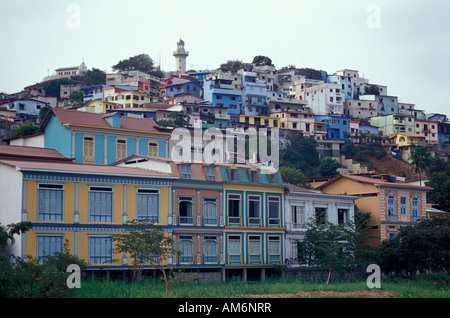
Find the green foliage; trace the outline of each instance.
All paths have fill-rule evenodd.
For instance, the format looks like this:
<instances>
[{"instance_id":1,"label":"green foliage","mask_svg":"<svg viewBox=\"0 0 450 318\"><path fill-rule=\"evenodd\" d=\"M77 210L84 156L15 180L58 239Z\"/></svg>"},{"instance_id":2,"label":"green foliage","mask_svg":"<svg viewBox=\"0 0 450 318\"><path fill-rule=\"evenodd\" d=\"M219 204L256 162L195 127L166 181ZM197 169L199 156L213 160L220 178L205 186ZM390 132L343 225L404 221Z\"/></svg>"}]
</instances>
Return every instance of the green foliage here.
<instances>
[{"instance_id":1,"label":"green foliage","mask_svg":"<svg viewBox=\"0 0 450 318\"><path fill-rule=\"evenodd\" d=\"M431 155L427 148L423 146L418 146L420 147L414 147L411 152L411 165L415 172L420 174L419 175L419 180L421 183L422 179L422 174L425 170L431 157Z\"/></svg>"},{"instance_id":2,"label":"green foliage","mask_svg":"<svg viewBox=\"0 0 450 318\"><path fill-rule=\"evenodd\" d=\"M380 92L378 87L374 85L368 85L364 87L364 94L367 95L380 95Z\"/></svg>"},{"instance_id":3,"label":"green foliage","mask_svg":"<svg viewBox=\"0 0 450 318\"><path fill-rule=\"evenodd\" d=\"M78 264L82 270L86 267L86 263L69 254L69 250L67 240L64 246L64 252L52 255L40 260L27 256L26 260L19 257L14 257L11 265L4 255L0 254L0 297L24 298L57 297L72 297L74 294L73 290L67 287L67 279L70 274L66 272L67 266L71 264ZM9 242L14 243L14 235L25 232L31 229L32 225L30 222L20 222L15 224L11 224L7 226L0 226L0 248L6 247Z\"/></svg>"},{"instance_id":4,"label":"green foliage","mask_svg":"<svg viewBox=\"0 0 450 318\"><path fill-rule=\"evenodd\" d=\"M171 127L175 128L188 127L192 126L189 122L190 116L187 114L181 111L177 112L173 112L168 115L169 120L162 120L157 122L158 125L162 127Z\"/></svg>"},{"instance_id":5,"label":"green foliage","mask_svg":"<svg viewBox=\"0 0 450 318\"><path fill-rule=\"evenodd\" d=\"M322 80L322 74L320 71L310 68L299 68L301 69L297 69L298 74L306 77L306 78L318 80Z\"/></svg>"},{"instance_id":6,"label":"green foliage","mask_svg":"<svg viewBox=\"0 0 450 318\"><path fill-rule=\"evenodd\" d=\"M137 70L160 78L164 77L164 72L157 66L155 66L153 59L147 54L140 54L120 61L111 68L115 71L120 71Z\"/></svg>"},{"instance_id":7,"label":"green foliage","mask_svg":"<svg viewBox=\"0 0 450 318\"><path fill-rule=\"evenodd\" d=\"M301 170L293 167L286 166L282 166L278 168L281 174L283 182L306 188L311 188L308 180Z\"/></svg>"},{"instance_id":8,"label":"green foliage","mask_svg":"<svg viewBox=\"0 0 450 318\"><path fill-rule=\"evenodd\" d=\"M113 235L114 248L114 252L119 253L127 253L132 260L133 266L133 281L140 280L144 265L150 265L159 269L163 275L163 278L166 284L166 297L168 297L169 287L169 283L165 270L165 262L168 258L169 254L178 255L179 251L172 248L173 239L165 233L161 226L155 225L152 220L128 220L124 233ZM115 260L120 262L122 260Z\"/></svg>"},{"instance_id":9,"label":"green foliage","mask_svg":"<svg viewBox=\"0 0 450 318\"><path fill-rule=\"evenodd\" d=\"M430 270L434 272L443 271L450 272L450 218L446 217L436 217L423 220L415 226L402 226L399 230L397 236L391 240L383 241L380 247L381 262L380 267L386 273L392 273L396 275L406 275L414 277L417 271L423 272Z\"/></svg>"},{"instance_id":10,"label":"green foliage","mask_svg":"<svg viewBox=\"0 0 450 318\"><path fill-rule=\"evenodd\" d=\"M29 120L19 126L15 131L15 135L16 137L21 136L28 136L36 134L38 130L38 127L31 121Z\"/></svg>"},{"instance_id":11,"label":"green foliage","mask_svg":"<svg viewBox=\"0 0 450 318\"><path fill-rule=\"evenodd\" d=\"M0 224L0 249L1 249L5 248L8 244L8 242L14 243L15 239L14 240L14 235L18 235L25 232L30 230L32 228L32 224L33 223L25 221L27 222L21 222L10 224L6 226Z\"/></svg>"},{"instance_id":12,"label":"green foliage","mask_svg":"<svg viewBox=\"0 0 450 318\"><path fill-rule=\"evenodd\" d=\"M337 169L341 165L331 158L320 158L317 148L317 142L314 138L305 136L299 132L291 132L286 137L289 144L288 148L283 151L280 156L280 167L284 166L294 168L301 171L306 177L329 176L337 175Z\"/></svg>"},{"instance_id":13,"label":"green foliage","mask_svg":"<svg viewBox=\"0 0 450 318\"><path fill-rule=\"evenodd\" d=\"M242 61L238 60L228 60L227 62L220 65L220 70L224 72L231 72L232 74L236 74L238 70L243 68L244 67L244 63Z\"/></svg>"},{"instance_id":14,"label":"green foliage","mask_svg":"<svg viewBox=\"0 0 450 318\"><path fill-rule=\"evenodd\" d=\"M427 201L430 203L436 204L436 208L440 209L444 211L450 211L450 160L445 161L439 158L431 158L426 166L426 174L429 181L425 183L425 185L434 188L427 193Z\"/></svg>"},{"instance_id":15,"label":"green foliage","mask_svg":"<svg viewBox=\"0 0 450 318\"><path fill-rule=\"evenodd\" d=\"M93 68L92 70L88 70L81 78L81 81L87 86L93 85L106 84L106 73L103 71L99 69Z\"/></svg>"},{"instance_id":16,"label":"green foliage","mask_svg":"<svg viewBox=\"0 0 450 318\"><path fill-rule=\"evenodd\" d=\"M269 57L260 55L256 55L258 56L255 56L252 62L254 64L257 66L273 66L272 61Z\"/></svg>"},{"instance_id":17,"label":"green foliage","mask_svg":"<svg viewBox=\"0 0 450 318\"><path fill-rule=\"evenodd\" d=\"M40 123L41 122L42 122L46 116L48 112L51 108L50 106L46 106L42 108L41 108L39 112Z\"/></svg>"},{"instance_id":18,"label":"green foliage","mask_svg":"<svg viewBox=\"0 0 450 318\"><path fill-rule=\"evenodd\" d=\"M354 224L350 222L336 225L330 222L313 220L307 224L307 229L303 241L298 243L299 249L298 259L303 264L320 269L328 269L329 272L327 284L333 271L343 272L355 269L355 261L354 257L355 243L357 233Z\"/></svg>"},{"instance_id":19,"label":"green foliage","mask_svg":"<svg viewBox=\"0 0 450 318\"><path fill-rule=\"evenodd\" d=\"M341 167L341 164L339 163L335 160L331 158L327 157L320 160L318 168L319 174L321 176L334 176L338 174L337 169Z\"/></svg>"},{"instance_id":20,"label":"green foliage","mask_svg":"<svg viewBox=\"0 0 450 318\"><path fill-rule=\"evenodd\" d=\"M69 97L69 101L74 105L79 105L83 104L83 92L81 91L74 91L70 93Z\"/></svg>"}]
</instances>

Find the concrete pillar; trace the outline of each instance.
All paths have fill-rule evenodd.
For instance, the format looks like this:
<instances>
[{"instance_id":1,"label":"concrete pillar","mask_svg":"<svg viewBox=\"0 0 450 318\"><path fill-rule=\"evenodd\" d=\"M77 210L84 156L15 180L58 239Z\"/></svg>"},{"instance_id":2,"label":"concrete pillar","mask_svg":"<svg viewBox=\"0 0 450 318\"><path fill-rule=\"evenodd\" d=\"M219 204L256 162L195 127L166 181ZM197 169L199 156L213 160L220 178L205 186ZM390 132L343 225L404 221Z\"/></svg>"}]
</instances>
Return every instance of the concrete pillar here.
<instances>
[{"instance_id":1,"label":"concrete pillar","mask_svg":"<svg viewBox=\"0 0 450 318\"><path fill-rule=\"evenodd\" d=\"M266 273L265 268L261 268L261 281L265 281L265 275Z\"/></svg>"},{"instance_id":2,"label":"concrete pillar","mask_svg":"<svg viewBox=\"0 0 450 318\"><path fill-rule=\"evenodd\" d=\"M243 268L242 271L242 280L243 282L247 282L247 268Z\"/></svg>"}]
</instances>

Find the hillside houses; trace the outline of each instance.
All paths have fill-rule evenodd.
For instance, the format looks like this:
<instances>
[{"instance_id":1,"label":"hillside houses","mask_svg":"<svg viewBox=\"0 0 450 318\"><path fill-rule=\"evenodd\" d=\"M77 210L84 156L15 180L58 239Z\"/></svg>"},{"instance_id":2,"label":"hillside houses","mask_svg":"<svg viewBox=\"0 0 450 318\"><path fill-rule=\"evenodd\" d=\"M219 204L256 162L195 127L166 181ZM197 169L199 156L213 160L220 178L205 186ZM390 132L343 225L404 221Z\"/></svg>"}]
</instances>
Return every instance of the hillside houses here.
<instances>
[{"instance_id":1,"label":"hillside houses","mask_svg":"<svg viewBox=\"0 0 450 318\"><path fill-rule=\"evenodd\" d=\"M246 143L245 130L261 131L267 127L267 137L280 136L273 143L286 148L286 135L293 131L316 139L320 156L340 159L342 146L360 135L386 135L390 148L403 153L399 157L408 162L413 145L446 148L450 139L450 123L445 115L423 113L411 104L398 103L398 96L387 95L387 86L373 85L356 70L345 69L329 74L321 70L311 79L300 69L248 64L235 72L224 72L220 69L207 71L186 71L187 52L181 39L175 52L176 70L161 78L136 70L107 74L105 83L78 86L84 100L78 105L68 105L66 97L60 96L57 103L47 103L37 100L5 97L0 104L1 124L11 128L11 123L21 123L23 119L33 119L40 129L36 135L19 138L8 137L0 147L0 173L6 182L0 184L0 218L2 224L24 221L33 222L33 230L20 237L10 249L15 255L40 257L62 250L65 240L69 241L71 253L88 261L88 270L130 270L131 262L126 255L109 254L111 235L122 230L127 220L151 218L174 238L174 244L183 254L170 256L165 265L213 275L220 280L239 271L244 277L256 273L262 277L279 267L297 267L297 241L302 239L307 221L321 219L337 225L355 219L355 207L374 216L372 227L381 240L393 238L401 225L414 224L426 217L426 195L430 188L402 183L392 179L380 180L378 176L337 175L310 190L286 183L271 161L258 164L255 149L248 145L248 159L233 148L217 155L221 160L207 161L205 156L196 161L195 151L206 149L205 144L192 144L187 151L189 160L178 161L173 155L175 141L171 139L175 128L182 128L190 136L209 129L223 133L233 130L237 143ZM87 71L82 69L59 70L53 77L63 78ZM180 127L174 119L179 114L186 116ZM39 114L42 108L49 109L45 114Z\"/></svg>"}]
</instances>

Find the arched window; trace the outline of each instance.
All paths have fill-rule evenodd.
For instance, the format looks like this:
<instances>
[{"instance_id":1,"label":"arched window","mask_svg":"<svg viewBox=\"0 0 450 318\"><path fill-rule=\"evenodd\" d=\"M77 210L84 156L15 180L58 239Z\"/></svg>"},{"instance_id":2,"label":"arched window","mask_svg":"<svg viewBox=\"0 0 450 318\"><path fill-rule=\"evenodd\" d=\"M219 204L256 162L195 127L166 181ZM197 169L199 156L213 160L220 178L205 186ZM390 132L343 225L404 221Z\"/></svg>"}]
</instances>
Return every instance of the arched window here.
<instances>
[{"instance_id":1,"label":"arched window","mask_svg":"<svg viewBox=\"0 0 450 318\"><path fill-rule=\"evenodd\" d=\"M391 220L395 220L396 218L396 195L394 192L390 192L387 196L387 201L388 219Z\"/></svg>"}]
</instances>

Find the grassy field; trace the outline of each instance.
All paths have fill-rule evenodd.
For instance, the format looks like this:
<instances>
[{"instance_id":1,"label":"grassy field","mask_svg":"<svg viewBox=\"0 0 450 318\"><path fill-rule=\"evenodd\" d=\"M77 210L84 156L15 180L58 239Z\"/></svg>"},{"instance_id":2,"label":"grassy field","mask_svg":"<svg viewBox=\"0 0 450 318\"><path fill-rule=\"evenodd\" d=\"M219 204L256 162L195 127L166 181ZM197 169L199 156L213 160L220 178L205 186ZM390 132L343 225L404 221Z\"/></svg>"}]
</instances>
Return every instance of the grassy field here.
<instances>
[{"instance_id":1,"label":"grassy field","mask_svg":"<svg viewBox=\"0 0 450 318\"><path fill-rule=\"evenodd\" d=\"M169 297L174 298L231 298L254 297L267 297L276 298L285 297L290 298L323 297L390 298L450 298L450 291L449 287L450 275L419 275L414 280L404 279L388 279L382 280L380 289L369 289L364 281L342 282L332 282L328 285L324 282L313 282L298 280L269 279L263 282L244 283L238 280L233 280L222 283L180 283L172 284L170 288ZM135 283L124 282L120 280L86 280L81 282L81 288L76 290L76 297L85 298L161 298L165 297L165 284L157 279L147 278Z\"/></svg>"}]
</instances>

